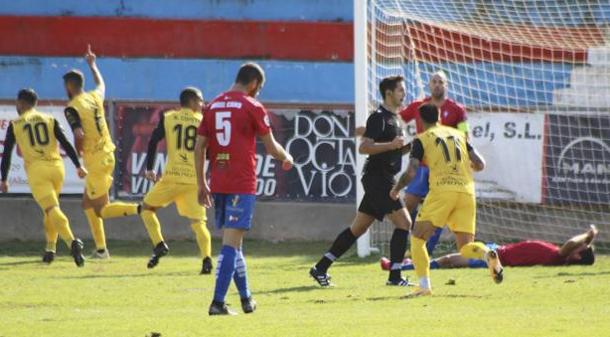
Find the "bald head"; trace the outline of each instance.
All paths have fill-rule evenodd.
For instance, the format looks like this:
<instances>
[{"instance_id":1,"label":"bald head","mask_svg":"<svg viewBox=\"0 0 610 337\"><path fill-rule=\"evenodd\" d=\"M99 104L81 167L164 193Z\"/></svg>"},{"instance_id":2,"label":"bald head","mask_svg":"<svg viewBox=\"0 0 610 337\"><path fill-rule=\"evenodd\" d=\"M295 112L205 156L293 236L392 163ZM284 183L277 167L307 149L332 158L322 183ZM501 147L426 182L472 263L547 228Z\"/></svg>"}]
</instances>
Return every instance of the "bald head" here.
<instances>
[{"instance_id":1,"label":"bald head","mask_svg":"<svg viewBox=\"0 0 610 337\"><path fill-rule=\"evenodd\" d=\"M432 98L436 100L442 100L446 97L447 91L448 82L447 77L444 71L440 70L433 73L430 78L429 87Z\"/></svg>"}]
</instances>

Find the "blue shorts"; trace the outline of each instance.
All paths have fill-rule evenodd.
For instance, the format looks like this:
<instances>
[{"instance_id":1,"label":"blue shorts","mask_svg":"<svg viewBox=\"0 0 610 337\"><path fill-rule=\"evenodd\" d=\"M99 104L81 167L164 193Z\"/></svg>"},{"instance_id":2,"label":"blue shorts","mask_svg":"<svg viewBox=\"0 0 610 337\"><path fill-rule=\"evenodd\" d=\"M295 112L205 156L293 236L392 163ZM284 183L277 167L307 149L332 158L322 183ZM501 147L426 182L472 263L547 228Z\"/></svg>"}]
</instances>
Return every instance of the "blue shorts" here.
<instances>
[{"instance_id":1,"label":"blue shorts","mask_svg":"<svg viewBox=\"0 0 610 337\"><path fill-rule=\"evenodd\" d=\"M429 168L426 166L422 166L420 165L417 170L416 176L409 184L406 188L404 193L415 195L421 198L425 198L429 191Z\"/></svg>"},{"instance_id":2,"label":"blue shorts","mask_svg":"<svg viewBox=\"0 0 610 337\"><path fill-rule=\"evenodd\" d=\"M214 193L213 195L215 211L215 223L217 229L228 228L249 230L251 227L254 211L256 196L249 194L226 194Z\"/></svg>"}]
</instances>

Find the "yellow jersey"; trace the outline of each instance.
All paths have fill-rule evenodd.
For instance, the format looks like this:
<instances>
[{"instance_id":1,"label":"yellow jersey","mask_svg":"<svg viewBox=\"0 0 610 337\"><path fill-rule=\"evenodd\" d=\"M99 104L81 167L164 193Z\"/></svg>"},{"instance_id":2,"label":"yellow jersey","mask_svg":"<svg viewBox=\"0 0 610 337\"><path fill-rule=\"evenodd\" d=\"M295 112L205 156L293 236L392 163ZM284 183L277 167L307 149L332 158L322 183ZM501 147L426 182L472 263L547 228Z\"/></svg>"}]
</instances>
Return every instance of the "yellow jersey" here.
<instances>
[{"instance_id":1,"label":"yellow jersey","mask_svg":"<svg viewBox=\"0 0 610 337\"><path fill-rule=\"evenodd\" d=\"M63 166L63 162L60 154L56 137L54 131L56 120L49 114L39 112L33 108L21 114L17 119L12 121L13 131L17 145L19 146L24 162L26 170L34 164L57 165Z\"/></svg>"},{"instance_id":2,"label":"yellow jersey","mask_svg":"<svg viewBox=\"0 0 610 337\"><path fill-rule=\"evenodd\" d=\"M88 92L84 92L72 98L68 103L67 107L76 110L84 133L83 150L85 153L89 153L101 151L106 152L114 152L115 146L112 141L106 121L103 100L99 93L95 90Z\"/></svg>"},{"instance_id":3,"label":"yellow jersey","mask_svg":"<svg viewBox=\"0 0 610 337\"><path fill-rule=\"evenodd\" d=\"M464 132L451 127L444 126L437 124L417 136L423 147L423 160L429 168L429 184L431 192L441 191L450 191L466 193L474 195L475 189L473 175L469 158L467 142Z\"/></svg>"},{"instance_id":4,"label":"yellow jersey","mask_svg":"<svg viewBox=\"0 0 610 337\"><path fill-rule=\"evenodd\" d=\"M170 182L189 184L196 184L196 176L194 158L194 151L197 134L197 129L203 118L202 113L185 108L178 110L170 110L164 114L164 124L167 154L167 159L165 169L163 173L163 179Z\"/></svg>"}]
</instances>

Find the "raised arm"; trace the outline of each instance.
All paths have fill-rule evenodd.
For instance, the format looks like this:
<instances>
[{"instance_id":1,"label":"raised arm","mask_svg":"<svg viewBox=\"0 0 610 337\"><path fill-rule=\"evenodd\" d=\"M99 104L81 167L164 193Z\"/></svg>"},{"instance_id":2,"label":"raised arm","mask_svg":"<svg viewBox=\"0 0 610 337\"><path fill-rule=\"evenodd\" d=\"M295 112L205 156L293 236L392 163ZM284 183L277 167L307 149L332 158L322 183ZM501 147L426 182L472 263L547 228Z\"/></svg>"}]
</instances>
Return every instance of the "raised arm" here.
<instances>
[{"instance_id":1,"label":"raised arm","mask_svg":"<svg viewBox=\"0 0 610 337\"><path fill-rule=\"evenodd\" d=\"M163 113L156 127L153 131L150 139L148 144L146 162L146 168L145 175L148 180L155 182L158 180L156 173L153 169L155 159L156 155L157 146L160 141L165 138L164 115Z\"/></svg>"},{"instance_id":2,"label":"raised arm","mask_svg":"<svg viewBox=\"0 0 610 337\"><path fill-rule=\"evenodd\" d=\"M85 58L88 64L93 75L94 81L96 84L96 91L98 91L103 100L105 96L105 83L103 78L97 66L96 61L96 55L92 52L90 44L88 44L86 53Z\"/></svg>"},{"instance_id":3,"label":"raised arm","mask_svg":"<svg viewBox=\"0 0 610 337\"><path fill-rule=\"evenodd\" d=\"M12 156L12 152L15 144L15 137L13 129L13 125L14 124L10 123L6 133L6 137L4 141L4 149L0 166L1 175L0 190L1 192L6 193L8 190L8 182L7 184L8 174L10 169Z\"/></svg>"},{"instance_id":4,"label":"raised arm","mask_svg":"<svg viewBox=\"0 0 610 337\"><path fill-rule=\"evenodd\" d=\"M590 225L590 229L586 232L575 236L566 241L561 247L558 254L564 257L570 256L573 252L582 247L590 245L594 240L597 236L599 232L595 225Z\"/></svg>"}]
</instances>

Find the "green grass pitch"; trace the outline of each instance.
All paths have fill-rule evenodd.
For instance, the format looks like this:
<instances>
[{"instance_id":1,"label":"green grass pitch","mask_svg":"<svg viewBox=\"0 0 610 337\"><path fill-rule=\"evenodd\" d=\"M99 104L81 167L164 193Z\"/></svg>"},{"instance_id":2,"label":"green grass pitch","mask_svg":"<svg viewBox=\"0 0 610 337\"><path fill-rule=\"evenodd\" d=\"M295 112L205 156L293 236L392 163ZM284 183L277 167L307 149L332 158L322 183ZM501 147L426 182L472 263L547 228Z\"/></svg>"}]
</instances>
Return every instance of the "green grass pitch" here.
<instances>
[{"instance_id":1,"label":"green grass pitch","mask_svg":"<svg viewBox=\"0 0 610 337\"><path fill-rule=\"evenodd\" d=\"M337 287L320 290L308 276L308 269L328 245L320 243L273 243L250 241L245 245L251 288L259 306L256 314L242 315L235 287L231 288L226 301L241 313L235 317L208 317L207 310L214 288L214 276L198 276L200 261L195 255L195 242L170 242L171 252L154 271L145 269L150 247L147 242L110 242L112 259L108 261L87 261L85 268L77 269L63 246L53 265L45 266L40 262L41 243L0 243L0 337L24 336L149 336L154 332L163 337L184 336L420 336L511 336L610 336L610 257L600 256L593 267L556 267L506 268L504 284L497 285L493 283L486 270L432 270L434 296L405 300L406 288L385 287L386 272L381 272L376 257L362 260L354 257L353 250L330 270ZM450 278L456 279L456 285L445 285Z\"/></svg>"}]
</instances>

